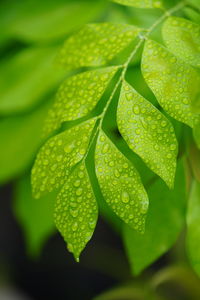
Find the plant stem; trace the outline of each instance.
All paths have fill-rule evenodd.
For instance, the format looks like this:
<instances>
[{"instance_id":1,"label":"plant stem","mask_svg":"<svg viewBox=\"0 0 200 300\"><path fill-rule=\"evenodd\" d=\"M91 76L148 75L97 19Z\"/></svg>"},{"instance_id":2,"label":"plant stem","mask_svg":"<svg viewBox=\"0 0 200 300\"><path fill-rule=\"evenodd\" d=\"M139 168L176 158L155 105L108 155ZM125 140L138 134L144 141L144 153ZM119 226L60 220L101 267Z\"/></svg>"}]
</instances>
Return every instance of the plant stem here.
<instances>
[{"instance_id":1,"label":"plant stem","mask_svg":"<svg viewBox=\"0 0 200 300\"><path fill-rule=\"evenodd\" d=\"M133 59L137 52L144 42L144 41L148 39L149 35L154 31L156 27L160 25L165 19L181 9L186 5L186 1L183 1L178 4L170 9L164 12L164 13L148 30L147 28L147 32L142 35L140 32L139 36L140 40L134 48L127 60L123 65L121 74L109 98L101 114L96 117L98 122L99 118L101 120L100 121L92 138L91 139L90 144L86 153L83 159L85 160L96 137L99 132L100 129L102 129L102 125L104 120L105 115L118 88L123 81L124 81L127 70L130 63Z\"/></svg>"}]
</instances>

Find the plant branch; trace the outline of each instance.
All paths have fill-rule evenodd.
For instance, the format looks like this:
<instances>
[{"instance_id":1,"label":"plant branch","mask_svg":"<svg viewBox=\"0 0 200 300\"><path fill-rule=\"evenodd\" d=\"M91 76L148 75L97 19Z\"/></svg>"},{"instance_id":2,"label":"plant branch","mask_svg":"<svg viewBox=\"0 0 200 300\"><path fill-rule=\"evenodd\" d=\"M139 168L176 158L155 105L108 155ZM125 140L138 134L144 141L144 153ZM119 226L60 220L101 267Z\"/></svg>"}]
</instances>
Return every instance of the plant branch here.
<instances>
[{"instance_id":1,"label":"plant branch","mask_svg":"<svg viewBox=\"0 0 200 300\"><path fill-rule=\"evenodd\" d=\"M156 28L158 26L168 17L180 10L186 5L186 1L183 1L178 4L170 9L164 12L164 14L153 24L150 27L144 34L140 33L138 36L140 40L134 48L127 60L123 65L121 74L109 98L101 114L96 117L98 123L98 120L100 120L95 131L93 136L91 139L90 144L86 153L83 159L84 160L85 160L96 137L99 132L100 129L102 129L102 125L104 120L105 114L107 113L108 107L109 107L116 92L122 82L124 81L126 73L130 63L133 59L137 53L137 52L143 44L145 40L147 40L150 35Z\"/></svg>"}]
</instances>

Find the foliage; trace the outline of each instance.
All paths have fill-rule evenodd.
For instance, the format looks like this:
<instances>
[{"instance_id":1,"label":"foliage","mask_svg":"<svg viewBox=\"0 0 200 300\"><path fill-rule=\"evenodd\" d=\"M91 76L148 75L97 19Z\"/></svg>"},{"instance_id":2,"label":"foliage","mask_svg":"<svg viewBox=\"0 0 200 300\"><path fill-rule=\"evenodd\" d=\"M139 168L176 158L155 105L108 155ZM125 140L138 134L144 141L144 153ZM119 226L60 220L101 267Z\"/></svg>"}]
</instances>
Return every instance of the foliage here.
<instances>
[{"instance_id":1,"label":"foliage","mask_svg":"<svg viewBox=\"0 0 200 300\"><path fill-rule=\"evenodd\" d=\"M34 196L38 197L57 188L58 194L55 204L55 221L58 229L64 237L69 249L78 261L81 252L91 237L97 220L97 203L102 201L95 191L98 184L106 204L125 223L123 233L128 254L133 267L133 272L138 273L171 247L176 240L184 225L186 197L186 193L183 167L180 161L176 172L178 144L171 117L194 128L194 134L197 140L200 115L194 108L199 105L199 88L200 78L199 74L200 58L199 54L200 38L200 26L182 16L182 11L189 5L182 1L166 11L161 1L130 1L115 0L119 4L136 7L141 9L161 9L161 14L148 29L130 25L108 22L85 25L82 29L67 39L56 60L68 70L72 70L86 67L90 70L71 76L61 85L54 103L48 115L44 131L45 135L52 134L57 130L62 131L48 140L38 153L32 172L32 183ZM126 77L130 68L143 46L141 57L141 71L146 82L156 97L159 104L153 104L134 88L134 83L129 83ZM151 173L151 177L156 181L145 189L135 164L126 157L126 145L141 158L151 171L158 175L161 179ZM127 142L121 147L109 129L107 118L114 119L119 131L119 138ZM188 235L190 240L193 213L188 219L189 228ZM70 129L64 130L66 122L77 120ZM188 6L193 8L199 8L199 4L193 3ZM91 69L91 67L100 67L109 63L110 67ZM94 167L96 171L92 173L97 179L93 178L89 170ZM88 156L94 160L94 165L88 160ZM150 198L150 207L148 212L148 198ZM109 110L114 107L114 116ZM154 34L156 30L160 30L155 38ZM147 221L145 230L145 217L147 213ZM163 185L162 178L169 188Z\"/></svg>"},{"instance_id":2,"label":"foliage","mask_svg":"<svg viewBox=\"0 0 200 300\"><path fill-rule=\"evenodd\" d=\"M0 181L4 182L20 174L29 167L39 146L43 144L38 153L31 174L32 189L35 200L31 197L29 181L24 179L18 185L16 196L15 210L19 220L26 229L29 251L33 254L38 254L41 245L53 231L52 218L53 205L55 224L77 261L82 251L93 235L98 217L98 212L104 215L121 234L131 266L133 274L138 274L171 248L187 222L186 246L189 258L196 272L200 273L198 244L200 240L198 227L199 191L200 106L200 20L200 6L198 0L182 1L115 0L108 2L97 1L94 5L89 2L69 1L61 1L51 1L47 12L41 4L41 11L30 2L20 12L14 26L11 21L10 26L1 38L1 42L5 47L12 35L32 45L13 55L9 63L2 64L2 71L5 75L0 92L1 138L4 142L0 157L2 167L0 171ZM110 5L112 14L99 18L101 22L86 24ZM59 26L67 17L64 7L67 7L70 15L66 26ZM51 101L55 88L62 81L53 103ZM14 155L11 149L10 140L14 141L16 149ZM72 32L63 45L59 50L64 36ZM37 20L38 26L32 27L31 19ZM41 210L42 216L38 213L39 201L42 201ZM43 17L50 13L52 22ZM73 15L78 15L79 22L74 22ZM35 219L43 220L33 227ZM185 200L190 193L188 208ZM56 64L60 64L64 69L56 69ZM55 66L51 67L57 52ZM2 16L1 23L8 22ZM26 151L21 150L21 144L25 147ZM120 4L125 9L119 11ZM27 210L33 211L29 217ZM67 71L67 79L63 77Z\"/></svg>"}]
</instances>

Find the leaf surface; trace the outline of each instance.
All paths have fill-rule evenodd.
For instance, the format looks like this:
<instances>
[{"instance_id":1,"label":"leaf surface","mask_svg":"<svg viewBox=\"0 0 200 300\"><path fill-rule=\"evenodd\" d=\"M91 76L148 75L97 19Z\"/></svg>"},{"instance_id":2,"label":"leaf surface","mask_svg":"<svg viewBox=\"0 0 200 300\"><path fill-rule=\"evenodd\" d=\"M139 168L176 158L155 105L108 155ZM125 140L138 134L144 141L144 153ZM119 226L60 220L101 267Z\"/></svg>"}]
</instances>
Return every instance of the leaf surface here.
<instances>
[{"instance_id":1,"label":"leaf surface","mask_svg":"<svg viewBox=\"0 0 200 300\"><path fill-rule=\"evenodd\" d=\"M97 143L95 157L96 172L100 187L105 200L112 209L122 220L133 228L141 232L144 232L145 215L148 208L148 197L137 172L133 165L125 157L114 145L105 134L101 130Z\"/></svg>"},{"instance_id":2,"label":"leaf surface","mask_svg":"<svg viewBox=\"0 0 200 300\"><path fill-rule=\"evenodd\" d=\"M185 186L184 174L182 165L179 163L176 177L174 190L169 190L160 179L158 180L149 188L148 193L150 201L148 214L146 220L145 233L141 235L134 231L129 227L125 225L124 228L124 241L133 274L139 274L141 271L152 263L168 250L173 245L181 231L184 223L186 199Z\"/></svg>"},{"instance_id":3,"label":"leaf surface","mask_svg":"<svg viewBox=\"0 0 200 300\"><path fill-rule=\"evenodd\" d=\"M196 272L200 275L200 228L199 224L200 220L200 184L195 181L193 183L188 205L187 214L187 226L186 245L189 259L191 264Z\"/></svg>"},{"instance_id":4,"label":"leaf surface","mask_svg":"<svg viewBox=\"0 0 200 300\"><path fill-rule=\"evenodd\" d=\"M164 23L162 32L164 40L167 46L173 54L182 59L186 62L196 67L200 67L200 26L186 19L177 17L171 16Z\"/></svg>"},{"instance_id":5,"label":"leaf surface","mask_svg":"<svg viewBox=\"0 0 200 300\"><path fill-rule=\"evenodd\" d=\"M166 183L172 188L174 179L176 166L177 147L177 143L173 127L166 117L149 102L134 90L128 83L124 82L122 86L119 103L118 106L117 119L119 130L127 143L132 150L140 156L149 167L153 171L166 181Z\"/></svg>"},{"instance_id":6,"label":"leaf surface","mask_svg":"<svg viewBox=\"0 0 200 300\"><path fill-rule=\"evenodd\" d=\"M94 229L96 225L98 214L98 210L97 205L90 182L86 168L84 163L80 163L73 171L68 178L65 184L61 190L57 198L55 208L55 222L58 229L61 233L64 239L67 243L69 251L73 253L76 260L79 261L80 254L89 240L91 239Z\"/></svg>"},{"instance_id":7,"label":"leaf surface","mask_svg":"<svg viewBox=\"0 0 200 300\"><path fill-rule=\"evenodd\" d=\"M109 67L105 68L84 72L66 79L60 87L54 104L49 112L45 127L45 132L48 133L60 127L61 123L65 121L68 121L83 117L89 113L96 105L99 100L103 94L110 81L118 69L118 67Z\"/></svg>"},{"instance_id":8,"label":"leaf surface","mask_svg":"<svg viewBox=\"0 0 200 300\"><path fill-rule=\"evenodd\" d=\"M32 181L33 193L36 198L40 197L44 194L58 188L63 185L65 181L69 174L71 168L83 158L86 152L89 142L91 134L95 124L96 119L92 119L83 123L61 133L49 139L39 152L32 170Z\"/></svg>"},{"instance_id":9,"label":"leaf surface","mask_svg":"<svg viewBox=\"0 0 200 300\"><path fill-rule=\"evenodd\" d=\"M187 124L193 128L199 119L199 115L192 112L191 107L191 102L199 96L200 77L194 69L180 60L179 60L165 48L156 42L148 39L145 44L142 59L142 69L143 75L147 83L155 95L159 103L165 110L168 114L177 120Z\"/></svg>"},{"instance_id":10,"label":"leaf surface","mask_svg":"<svg viewBox=\"0 0 200 300\"><path fill-rule=\"evenodd\" d=\"M124 5L131 6L139 8L161 8L163 7L162 2L163 1L157 0L111 0L114 2Z\"/></svg>"},{"instance_id":11,"label":"leaf surface","mask_svg":"<svg viewBox=\"0 0 200 300\"><path fill-rule=\"evenodd\" d=\"M141 29L128 25L124 24L104 23L90 24L86 25L77 33L69 38L65 43L62 49L58 58L61 64L65 65L66 69L73 69L82 67L93 66L97 66L104 65L111 60L134 40L137 36Z\"/></svg>"}]
</instances>

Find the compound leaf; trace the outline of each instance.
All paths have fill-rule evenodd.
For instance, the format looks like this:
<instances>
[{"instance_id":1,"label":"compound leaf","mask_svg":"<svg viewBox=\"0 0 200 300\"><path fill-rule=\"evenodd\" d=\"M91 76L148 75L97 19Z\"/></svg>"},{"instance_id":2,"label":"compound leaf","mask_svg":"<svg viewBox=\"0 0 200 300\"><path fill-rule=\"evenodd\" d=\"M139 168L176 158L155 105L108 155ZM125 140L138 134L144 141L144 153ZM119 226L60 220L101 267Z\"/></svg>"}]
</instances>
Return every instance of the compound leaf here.
<instances>
[{"instance_id":1,"label":"compound leaf","mask_svg":"<svg viewBox=\"0 0 200 300\"><path fill-rule=\"evenodd\" d=\"M170 115L174 118L192 127L199 121L199 115L192 112L190 105L193 100L199 97L199 92L200 78L197 72L191 67L180 60L180 61L165 48L156 42L151 40L146 40L142 58L142 69L143 75L150 88L151 88L160 104L166 111Z\"/></svg>"},{"instance_id":2,"label":"compound leaf","mask_svg":"<svg viewBox=\"0 0 200 300\"><path fill-rule=\"evenodd\" d=\"M148 207L148 197L135 168L114 145L105 134L101 130L97 143L95 157L97 177L105 200L112 209L122 220L133 228L141 232L144 232L145 215Z\"/></svg>"},{"instance_id":3,"label":"compound leaf","mask_svg":"<svg viewBox=\"0 0 200 300\"><path fill-rule=\"evenodd\" d=\"M181 163L178 163L177 172L175 181L174 190L169 190L159 178L149 189L148 192L150 203L146 220L145 233L142 235L125 225L124 228L124 241L133 274L139 274L141 271L152 263L169 249L176 240L181 231L184 224L186 199L185 186L184 173L183 168Z\"/></svg>"},{"instance_id":4,"label":"compound leaf","mask_svg":"<svg viewBox=\"0 0 200 300\"><path fill-rule=\"evenodd\" d=\"M119 103L118 106L117 119L119 130L131 149L140 156L149 167L153 171L166 181L167 184L172 188L174 179L176 166L177 147L177 143L173 127L166 117L149 102L134 90L128 83L124 82L122 86Z\"/></svg>"},{"instance_id":5,"label":"compound leaf","mask_svg":"<svg viewBox=\"0 0 200 300\"><path fill-rule=\"evenodd\" d=\"M161 8L163 7L162 2L163 1L157 0L111 0L114 2L124 5L131 6L139 8Z\"/></svg>"},{"instance_id":6,"label":"compound leaf","mask_svg":"<svg viewBox=\"0 0 200 300\"><path fill-rule=\"evenodd\" d=\"M16 189L14 207L15 214L19 222L22 226L25 235L27 250L30 255L35 256L39 255L43 246L46 241L55 230L55 226L53 220L53 213L54 201L56 197L55 193L51 193L45 196L40 199L33 199L31 192L30 180L29 176L25 176L17 182Z\"/></svg>"},{"instance_id":7,"label":"compound leaf","mask_svg":"<svg viewBox=\"0 0 200 300\"><path fill-rule=\"evenodd\" d=\"M68 178L65 184L61 190L58 196L56 201L55 212L55 222L58 229L61 233L64 239L67 243L69 251L73 253L76 260L79 261L80 254L89 240L91 239L94 229L96 225L98 214L98 210L97 205L90 182L86 168L83 162L75 168Z\"/></svg>"},{"instance_id":8,"label":"compound leaf","mask_svg":"<svg viewBox=\"0 0 200 300\"><path fill-rule=\"evenodd\" d=\"M186 62L196 67L200 67L200 26L186 19L172 16L167 19L164 24L162 32L164 40L167 46L173 54L182 59Z\"/></svg>"},{"instance_id":9,"label":"compound leaf","mask_svg":"<svg viewBox=\"0 0 200 300\"><path fill-rule=\"evenodd\" d=\"M72 36L66 41L64 46L61 50L58 60L68 69L71 69L90 66L96 66L105 65L107 61L111 60L121 51L133 41L137 36L141 29L137 28L133 26L123 24L105 23L98 24L89 24L84 26L79 32Z\"/></svg>"},{"instance_id":10,"label":"compound leaf","mask_svg":"<svg viewBox=\"0 0 200 300\"><path fill-rule=\"evenodd\" d=\"M200 275L200 229L199 225L200 217L200 184L195 181L194 181L192 186L187 213L187 226L186 245L189 259L195 271Z\"/></svg>"},{"instance_id":11,"label":"compound leaf","mask_svg":"<svg viewBox=\"0 0 200 300\"><path fill-rule=\"evenodd\" d=\"M45 132L48 133L60 127L61 123L65 121L68 121L83 117L91 111L95 106L105 90L109 83L112 78L118 69L118 67L109 67L105 68L84 72L66 79L60 88L57 94L57 97L54 104L49 112L45 128Z\"/></svg>"},{"instance_id":12,"label":"compound leaf","mask_svg":"<svg viewBox=\"0 0 200 300\"><path fill-rule=\"evenodd\" d=\"M96 119L92 119L83 123L61 133L49 139L39 152L32 170L32 181L33 193L36 198L40 197L44 194L58 188L63 185L66 179L69 174L70 168L72 167L81 160L86 152L89 142L91 134L95 124Z\"/></svg>"}]
</instances>

